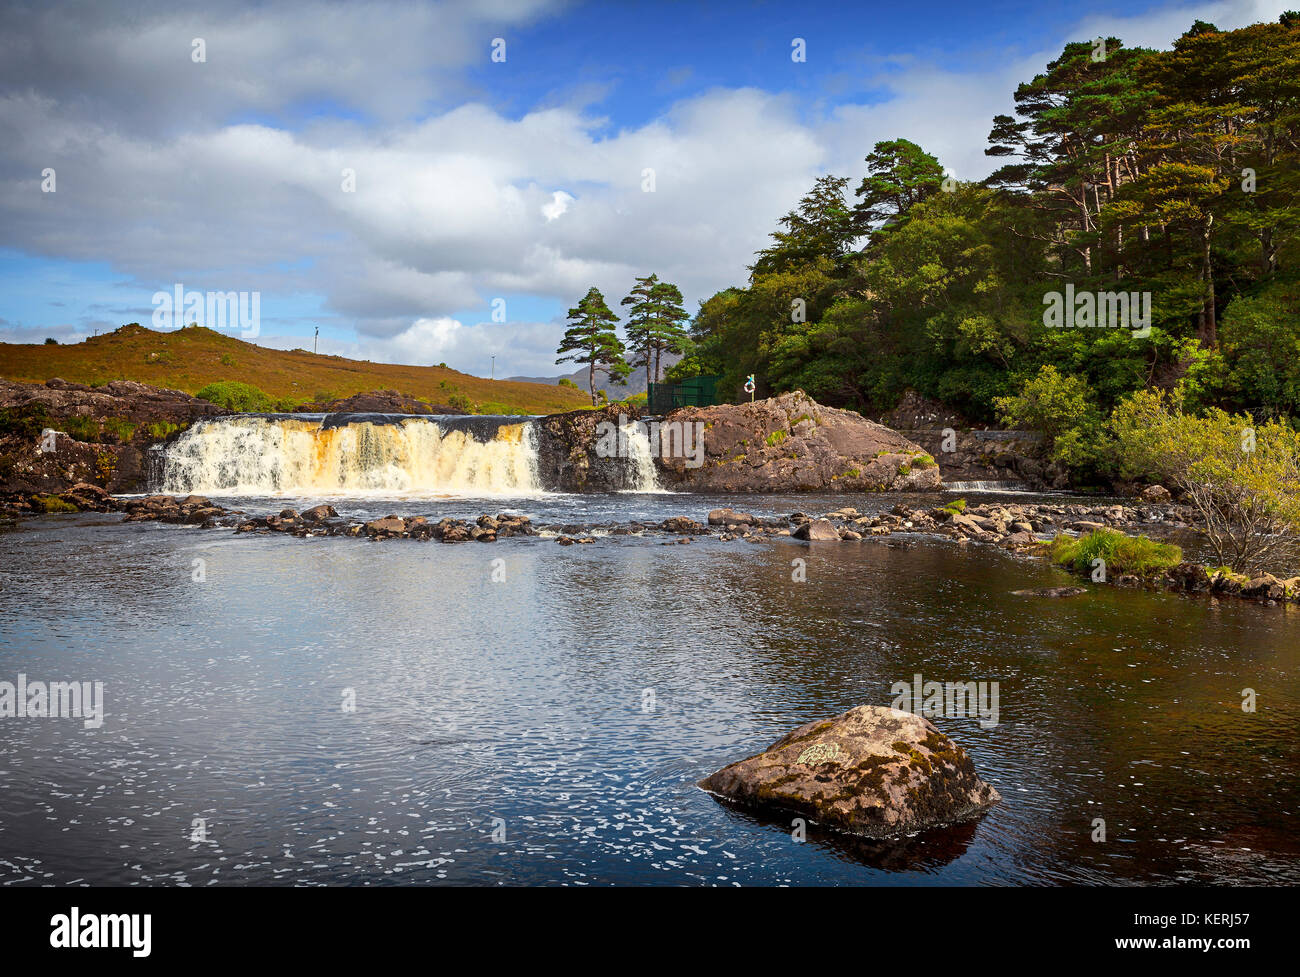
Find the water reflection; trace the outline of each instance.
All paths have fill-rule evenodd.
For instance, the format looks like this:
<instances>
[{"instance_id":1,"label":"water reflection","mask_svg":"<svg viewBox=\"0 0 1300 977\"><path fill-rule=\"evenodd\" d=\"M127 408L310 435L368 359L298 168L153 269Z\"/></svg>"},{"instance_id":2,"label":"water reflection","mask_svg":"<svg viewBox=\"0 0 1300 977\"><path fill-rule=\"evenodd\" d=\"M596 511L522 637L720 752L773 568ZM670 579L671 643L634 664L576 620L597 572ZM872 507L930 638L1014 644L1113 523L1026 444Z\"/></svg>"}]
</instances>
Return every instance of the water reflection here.
<instances>
[{"instance_id":1,"label":"water reflection","mask_svg":"<svg viewBox=\"0 0 1300 977\"><path fill-rule=\"evenodd\" d=\"M99 732L66 723L0 720L0 882L369 883L913 884L918 882L1300 882L1300 854L1290 836L1297 809L1300 625L1295 609L1098 588L1065 602L1016 597L1010 591L1067 582L1060 570L997 551L922 540L900 550L873 541L820 547L699 540L687 547L616 536L580 548L515 539L488 546L252 537L87 517L27 521L0 536L4 613L0 618L0 674L104 680L108 719ZM768 744L797 725L865 702L888 704L891 684L919 673L933 681L999 681L1001 724L986 730L975 718L938 720L1005 798L982 819L893 843L865 843L810 826L807 843L794 843L788 822L726 807L693 786L704 774ZM632 500L650 519L668 511L702 517L709 500ZM807 500L759 500L779 512L811 507ZM1241 689L1256 690L1258 712L1241 712ZM190 841L195 817L209 824L209 842ZM806 584L792 581L793 559L806 560ZM1106 820L1108 842L1093 842L1093 821ZM344 689L356 691L357 712L340 709ZM491 559L504 560L505 582L493 583ZM193 559L205 561L205 583L192 580Z\"/></svg>"}]
</instances>

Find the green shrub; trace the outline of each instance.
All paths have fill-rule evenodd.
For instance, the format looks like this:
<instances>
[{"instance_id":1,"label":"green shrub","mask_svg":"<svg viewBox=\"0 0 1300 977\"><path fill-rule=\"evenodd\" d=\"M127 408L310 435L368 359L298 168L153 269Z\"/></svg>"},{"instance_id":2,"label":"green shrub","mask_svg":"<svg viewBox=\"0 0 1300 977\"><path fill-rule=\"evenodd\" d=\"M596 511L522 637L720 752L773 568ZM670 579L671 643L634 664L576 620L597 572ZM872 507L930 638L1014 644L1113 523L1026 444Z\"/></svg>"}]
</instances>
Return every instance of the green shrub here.
<instances>
[{"instance_id":1,"label":"green shrub","mask_svg":"<svg viewBox=\"0 0 1300 977\"><path fill-rule=\"evenodd\" d=\"M766 445L770 447L774 447L779 445L787 439L788 435L785 430L777 430L768 435L765 441Z\"/></svg>"},{"instance_id":2,"label":"green shrub","mask_svg":"<svg viewBox=\"0 0 1300 977\"><path fill-rule=\"evenodd\" d=\"M967 505L965 498L960 498L947 503L943 507L944 510L954 515L963 514Z\"/></svg>"},{"instance_id":3,"label":"green shrub","mask_svg":"<svg viewBox=\"0 0 1300 977\"><path fill-rule=\"evenodd\" d=\"M523 416L528 413L520 408L508 406L502 403L496 402L485 402L477 405L475 412L484 415Z\"/></svg>"},{"instance_id":4,"label":"green shrub","mask_svg":"<svg viewBox=\"0 0 1300 977\"><path fill-rule=\"evenodd\" d=\"M223 353L220 358L220 362L222 366L232 367L236 366L236 362L232 354L228 353Z\"/></svg>"},{"instance_id":5,"label":"green shrub","mask_svg":"<svg viewBox=\"0 0 1300 977\"><path fill-rule=\"evenodd\" d=\"M101 436L101 431L99 423L89 417L79 416L72 416L58 422L54 422L51 426L62 431L75 440L83 442L97 442Z\"/></svg>"},{"instance_id":6,"label":"green shrub","mask_svg":"<svg viewBox=\"0 0 1300 977\"><path fill-rule=\"evenodd\" d=\"M1048 553L1053 562L1081 572L1090 571L1096 558L1104 560L1108 574L1133 574L1139 576L1147 576L1176 566L1182 562L1182 549L1176 545L1161 543L1142 536L1129 536L1114 530L1102 529L1077 538L1059 535L1048 545Z\"/></svg>"},{"instance_id":7,"label":"green shrub","mask_svg":"<svg viewBox=\"0 0 1300 977\"><path fill-rule=\"evenodd\" d=\"M1011 427L1041 432L1053 458L1074 470L1092 471L1105 454L1106 435L1100 413L1094 404L1087 382L1082 377L1062 374L1053 366L1045 364L1034 378L1025 381L1018 395L994 398L1002 421Z\"/></svg>"},{"instance_id":8,"label":"green shrub","mask_svg":"<svg viewBox=\"0 0 1300 977\"><path fill-rule=\"evenodd\" d=\"M275 409L275 403L269 395L251 385L236 381L221 381L207 385L195 394L198 398L228 409L240 412L269 412Z\"/></svg>"},{"instance_id":9,"label":"green shrub","mask_svg":"<svg viewBox=\"0 0 1300 977\"><path fill-rule=\"evenodd\" d=\"M37 495L32 497L32 501L39 510L48 513L56 513L75 512L79 511L77 506L54 495Z\"/></svg>"},{"instance_id":10,"label":"green shrub","mask_svg":"<svg viewBox=\"0 0 1300 977\"><path fill-rule=\"evenodd\" d=\"M466 413L474 413L474 408L468 397L458 393L453 393L448 399L448 406Z\"/></svg>"},{"instance_id":11,"label":"green shrub","mask_svg":"<svg viewBox=\"0 0 1300 977\"><path fill-rule=\"evenodd\" d=\"M44 429L52 425L46 408L43 404L35 403L22 408L0 408L0 436L13 435L31 439L38 438Z\"/></svg>"},{"instance_id":12,"label":"green shrub","mask_svg":"<svg viewBox=\"0 0 1300 977\"><path fill-rule=\"evenodd\" d=\"M1117 406L1109 422L1116 441L1117 468L1123 475L1170 485L1198 512L1197 529L1204 533L1219 563L1245 573L1264 568L1300 540L1300 433L1287 421L1256 422L1249 414L1234 415L1213 407L1200 416L1184 411L1179 392L1137 391Z\"/></svg>"},{"instance_id":13,"label":"green shrub","mask_svg":"<svg viewBox=\"0 0 1300 977\"><path fill-rule=\"evenodd\" d=\"M114 436L119 443L128 443L134 434L136 427L133 423L123 418L108 418L103 423L104 430Z\"/></svg>"}]
</instances>

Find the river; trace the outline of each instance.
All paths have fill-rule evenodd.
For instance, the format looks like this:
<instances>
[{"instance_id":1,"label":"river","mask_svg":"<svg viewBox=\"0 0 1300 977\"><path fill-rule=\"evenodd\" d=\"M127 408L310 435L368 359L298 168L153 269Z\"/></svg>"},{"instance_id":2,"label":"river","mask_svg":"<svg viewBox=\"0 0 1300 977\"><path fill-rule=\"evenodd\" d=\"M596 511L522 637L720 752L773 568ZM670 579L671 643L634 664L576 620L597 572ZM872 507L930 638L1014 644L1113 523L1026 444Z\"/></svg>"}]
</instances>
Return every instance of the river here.
<instances>
[{"instance_id":1,"label":"river","mask_svg":"<svg viewBox=\"0 0 1300 977\"><path fill-rule=\"evenodd\" d=\"M107 718L97 730L75 719L0 719L0 884L643 884L706 885L831 884L1300 883L1300 854L1293 828L1300 803L1300 608L1095 587L1084 597L1058 601L1012 596L1013 590L1075 582L1059 569L993 549L914 537L819 545L603 536L589 546L518 537L487 545L243 535L86 514L25 519L0 534L0 679L103 681ZM999 682L999 723L986 728L975 718L936 719L1004 798L980 820L891 843L866 843L810 827L806 842L793 840L790 822L721 805L694 783L723 764L761 749L797 725L865 703L891 704L890 686L920 673L926 680ZM702 516L719 503L769 513L888 508L899 497L715 499L667 494L545 495L512 499L331 499L343 515L469 515L515 509L546 523ZM239 505L257 514L321 499L243 498ZM1244 688L1255 689L1257 711L1242 711ZM806 582L793 581L795 559L806 560Z\"/></svg>"}]
</instances>

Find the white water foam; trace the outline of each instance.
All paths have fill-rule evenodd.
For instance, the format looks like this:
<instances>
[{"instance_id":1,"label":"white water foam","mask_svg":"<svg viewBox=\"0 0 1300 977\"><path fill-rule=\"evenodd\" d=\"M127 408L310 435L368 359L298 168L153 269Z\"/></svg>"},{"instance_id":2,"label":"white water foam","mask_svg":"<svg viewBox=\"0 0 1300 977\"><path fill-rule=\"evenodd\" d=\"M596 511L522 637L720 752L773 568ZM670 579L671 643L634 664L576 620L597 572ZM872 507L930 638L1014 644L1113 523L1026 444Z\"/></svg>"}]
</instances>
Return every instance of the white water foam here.
<instances>
[{"instance_id":1,"label":"white water foam","mask_svg":"<svg viewBox=\"0 0 1300 977\"><path fill-rule=\"evenodd\" d=\"M321 420L249 416L202 421L176 439L163 453L161 491L172 494L189 493L266 496L351 494L505 496L537 495L543 492L538 476L536 435L530 422L501 424L491 439L480 441L454 419L418 417L389 422L364 420L327 427Z\"/></svg>"}]
</instances>

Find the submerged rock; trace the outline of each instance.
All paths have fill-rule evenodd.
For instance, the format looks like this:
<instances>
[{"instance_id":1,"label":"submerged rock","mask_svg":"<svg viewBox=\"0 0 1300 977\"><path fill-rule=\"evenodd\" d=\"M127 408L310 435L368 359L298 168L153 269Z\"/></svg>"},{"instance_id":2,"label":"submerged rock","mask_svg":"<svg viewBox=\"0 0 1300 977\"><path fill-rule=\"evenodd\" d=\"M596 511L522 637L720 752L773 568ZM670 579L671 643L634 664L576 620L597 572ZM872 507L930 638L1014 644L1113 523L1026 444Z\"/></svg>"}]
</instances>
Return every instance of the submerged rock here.
<instances>
[{"instance_id":1,"label":"submerged rock","mask_svg":"<svg viewBox=\"0 0 1300 977\"><path fill-rule=\"evenodd\" d=\"M1012 594L1018 596L1029 596L1053 598L1063 598L1077 596L1087 592L1086 588L1071 586L1066 587L1044 588L1028 589L1013 591Z\"/></svg>"},{"instance_id":2,"label":"submerged rock","mask_svg":"<svg viewBox=\"0 0 1300 977\"><path fill-rule=\"evenodd\" d=\"M977 775L970 757L923 716L879 706L859 706L835 717L806 724L771 745L765 751L725 767L698 783L702 789L724 798L761 809L798 814L839 829L872 838L893 837L970 818L1001 799L997 791Z\"/></svg>"}]
</instances>

